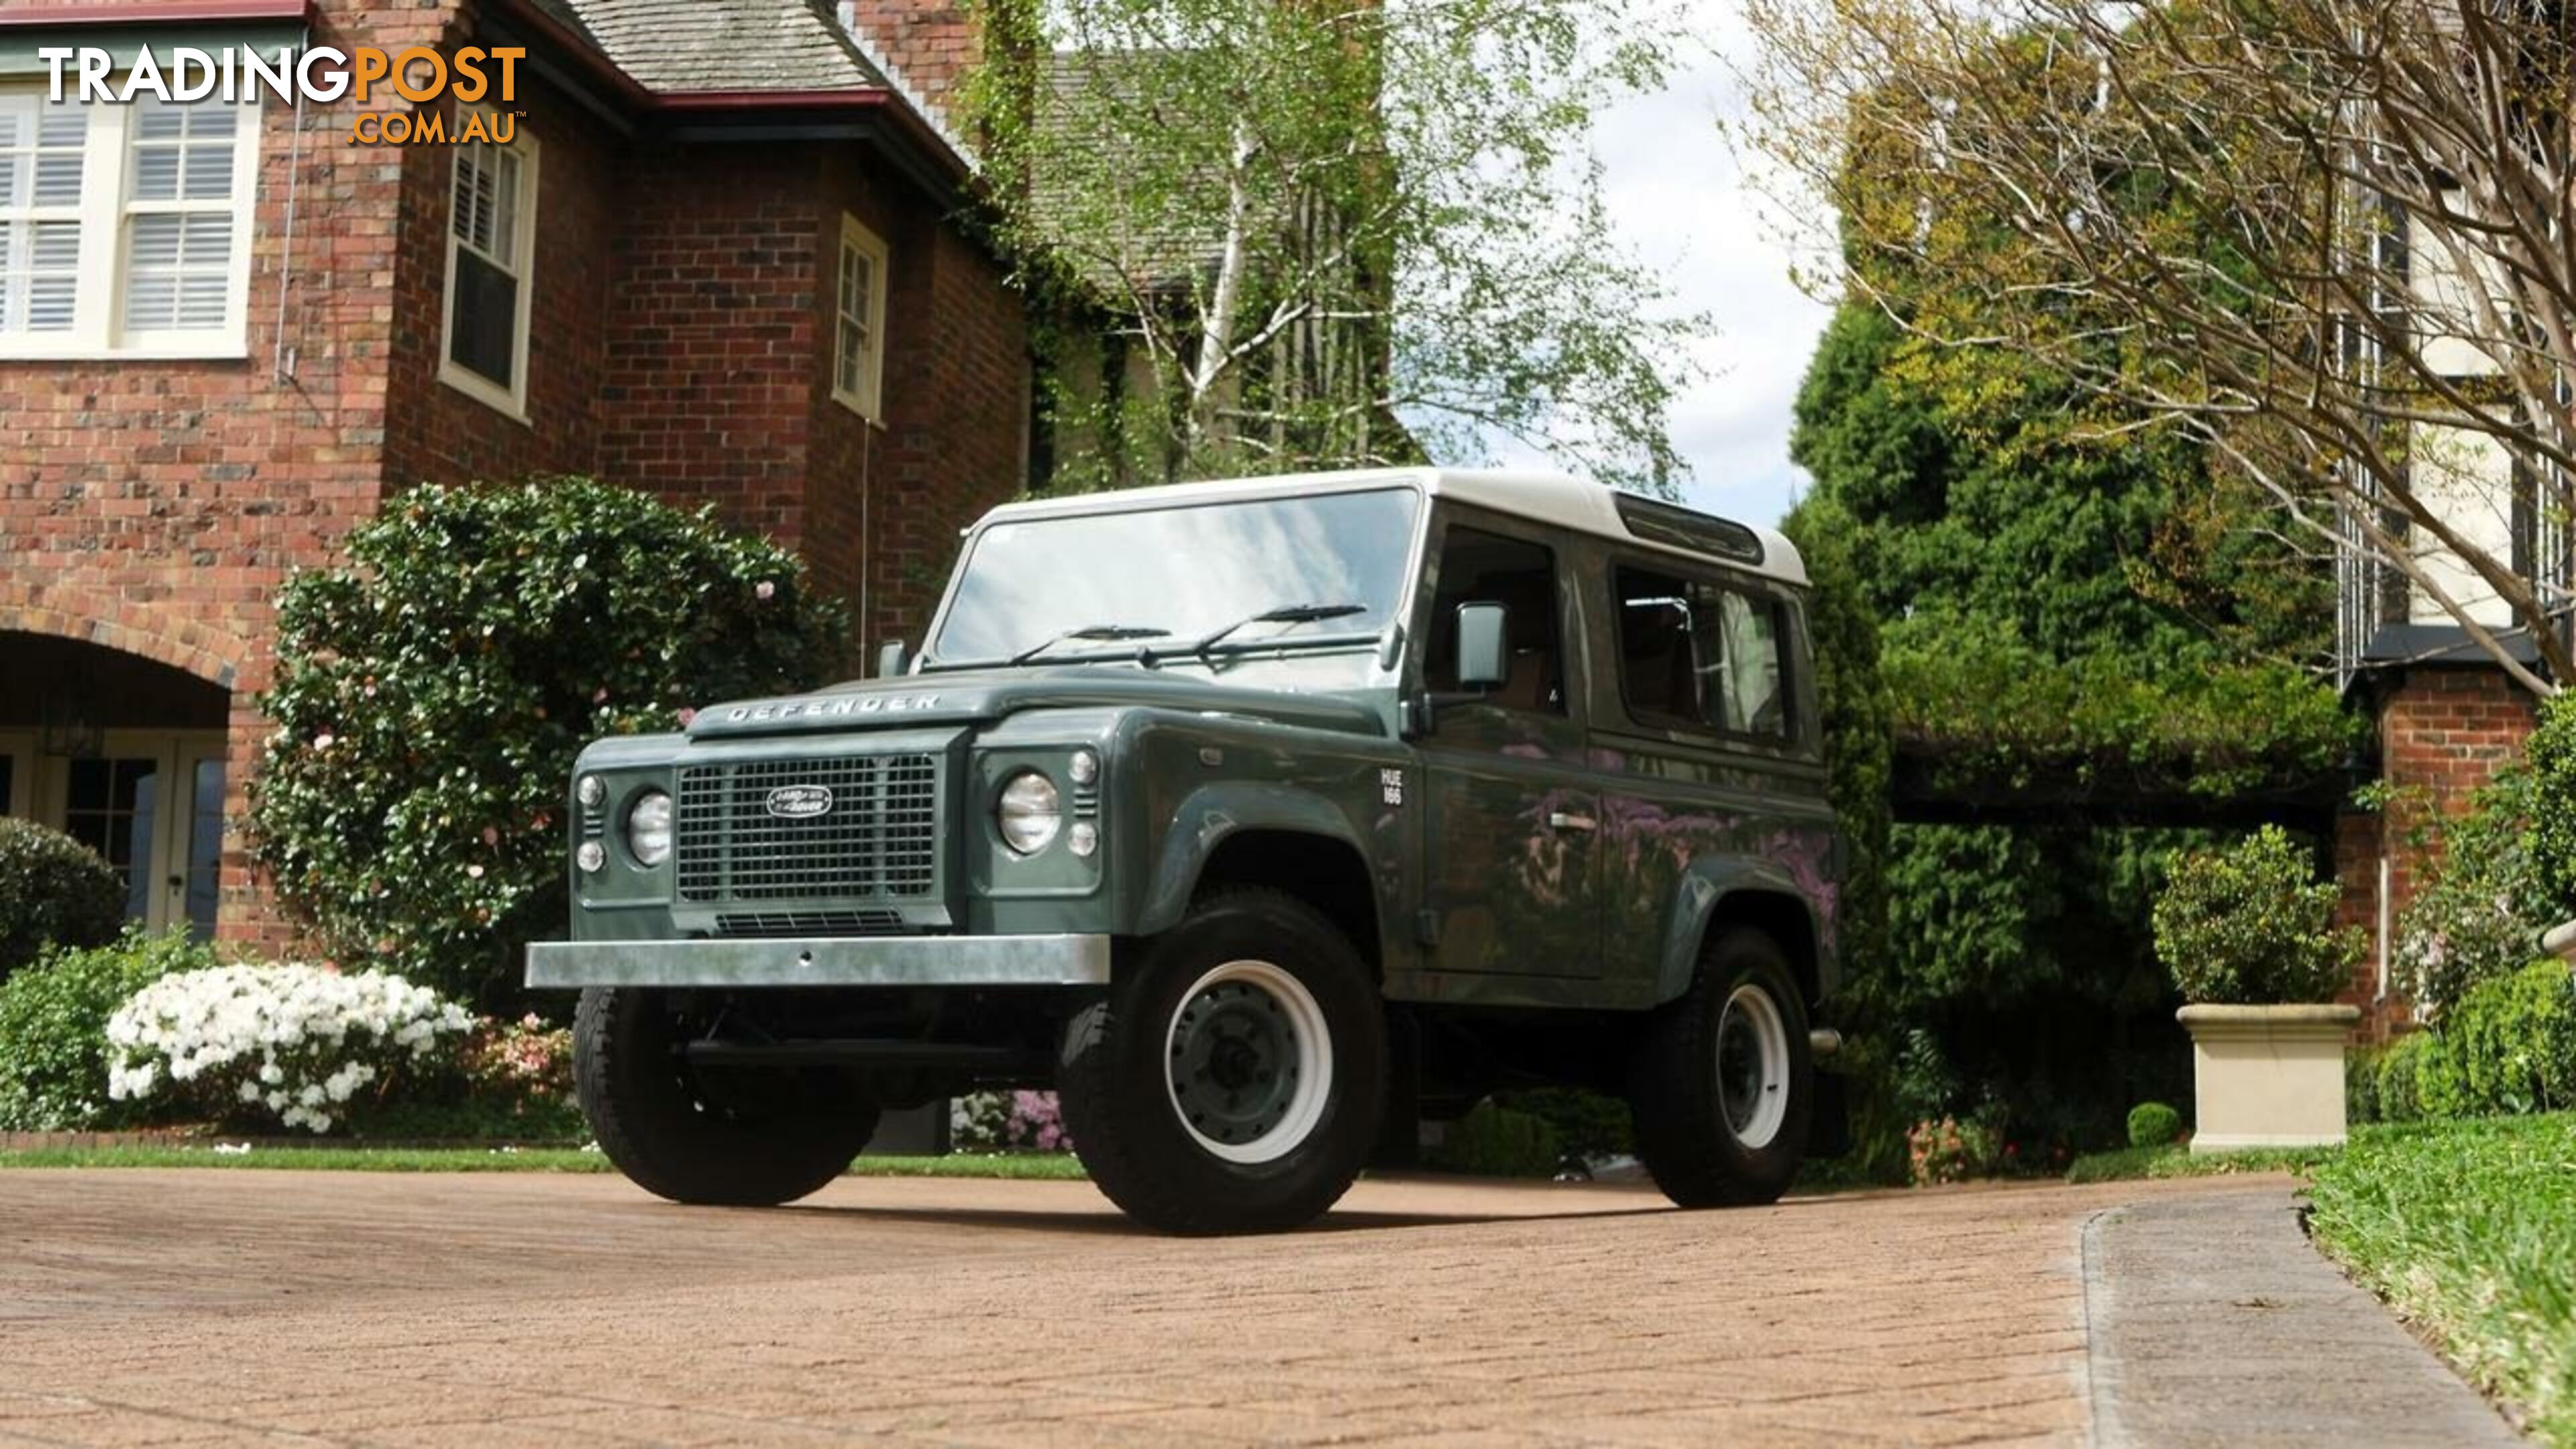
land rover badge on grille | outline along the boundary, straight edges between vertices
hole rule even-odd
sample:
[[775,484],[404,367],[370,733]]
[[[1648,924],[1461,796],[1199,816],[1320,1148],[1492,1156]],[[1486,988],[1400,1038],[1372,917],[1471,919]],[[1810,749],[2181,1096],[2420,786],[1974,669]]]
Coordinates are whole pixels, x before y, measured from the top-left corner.
[[790,819],[800,819],[820,816],[831,811],[834,801],[833,793],[828,787],[814,784],[795,784],[778,787],[769,792],[765,803],[767,812],[773,816]]

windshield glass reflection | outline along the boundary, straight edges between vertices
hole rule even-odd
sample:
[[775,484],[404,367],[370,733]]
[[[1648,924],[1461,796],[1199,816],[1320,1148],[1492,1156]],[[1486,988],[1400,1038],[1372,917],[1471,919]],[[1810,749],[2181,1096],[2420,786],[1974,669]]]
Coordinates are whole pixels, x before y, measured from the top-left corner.
[[[994,525],[979,536],[958,583],[952,606],[932,646],[932,665],[1005,662],[1027,654],[1034,663],[1133,657],[1142,645],[1168,663],[1190,662],[1193,643],[1226,630],[1213,649],[1222,656],[1298,642],[1376,633],[1397,615],[1419,501],[1415,492],[1398,489],[1069,517]],[[1254,621],[1273,611],[1295,616]]]

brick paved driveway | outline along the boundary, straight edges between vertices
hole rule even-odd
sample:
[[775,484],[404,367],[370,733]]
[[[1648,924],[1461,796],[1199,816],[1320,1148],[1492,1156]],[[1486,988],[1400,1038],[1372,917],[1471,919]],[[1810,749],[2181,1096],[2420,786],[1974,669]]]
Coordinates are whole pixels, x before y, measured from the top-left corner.
[[835,1443],[864,1437],[949,1445],[1324,1442],[1755,1444],[2080,1439],[2086,1424],[2078,1226],[2101,1206],[2195,1187],[2194,1183],[1994,1188],[1797,1201],[1771,1209],[1683,1215],[1640,1188],[1364,1182],[1321,1230],[1284,1238],[1191,1242],[1138,1235],[1084,1184],[846,1179],[800,1209],[766,1213],[672,1208],[610,1177],[0,1171],[0,1444]]

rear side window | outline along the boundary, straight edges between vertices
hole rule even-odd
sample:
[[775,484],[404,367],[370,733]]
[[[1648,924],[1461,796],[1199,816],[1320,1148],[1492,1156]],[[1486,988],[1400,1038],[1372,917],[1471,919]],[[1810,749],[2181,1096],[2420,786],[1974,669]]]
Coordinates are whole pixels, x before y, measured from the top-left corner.
[[1614,572],[1621,686],[1629,713],[1641,725],[1697,733],[1713,732],[1773,740],[1789,738],[1790,722],[1783,658],[1782,606],[1776,599],[1696,579],[1623,565]]

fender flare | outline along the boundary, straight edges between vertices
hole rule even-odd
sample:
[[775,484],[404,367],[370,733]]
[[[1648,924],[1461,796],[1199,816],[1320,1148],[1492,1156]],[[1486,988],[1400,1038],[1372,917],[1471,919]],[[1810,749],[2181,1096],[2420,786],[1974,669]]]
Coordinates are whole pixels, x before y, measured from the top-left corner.
[[[1804,916],[1811,941],[1820,955],[1827,937],[1813,900],[1788,871],[1771,861],[1759,857],[1720,855],[1694,859],[1677,884],[1665,926],[1654,1001],[1660,1006],[1685,994],[1692,984],[1708,927],[1729,901],[1760,895],[1793,904]],[[1810,989],[1823,989],[1830,973],[1826,962],[1820,959],[1808,963],[1815,975]]]
[[[1199,787],[1183,799],[1165,830],[1149,882],[1133,926],[1137,935],[1152,935],[1176,925],[1186,912],[1206,864],[1226,841],[1247,831],[1270,831],[1313,836],[1353,852],[1375,891],[1379,873],[1361,835],[1342,809],[1307,791],[1273,785],[1221,783]],[[1383,899],[1375,901],[1383,918]]]

